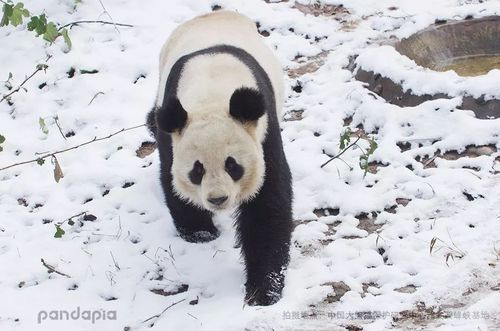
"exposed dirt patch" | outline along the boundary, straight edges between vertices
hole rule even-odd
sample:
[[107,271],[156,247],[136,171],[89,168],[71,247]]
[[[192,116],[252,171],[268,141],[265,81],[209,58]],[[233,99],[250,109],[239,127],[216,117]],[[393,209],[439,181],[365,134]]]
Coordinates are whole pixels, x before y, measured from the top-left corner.
[[370,234],[376,232],[383,226],[379,224],[375,224],[376,219],[377,215],[375,212],[370,215],[366,213],[362,213],[356,216],[356,217],[359,221],[358,228],[366,231]]
[[400,312],[397,316],[393,317],[393,324],[398,327],[407,328],[418,326],[425,327],[430,325],[436,322],[441,319],[450,317],[448,313],[444,311],[442,307],[438,307],[434,306],[427,307],[424,302],[418,302],[415,309],[411,310],[405,310]]
[[321,16],[335,16],[346,15],[350,14],[349,10],[345,8],[342,4],[338,5],[321,4],[317,3],[303,4],[297,2],[291,7],[298,10],[307,15],[308,14],[312,15],[316,17]]
[[465,147],[465,151],[460,153],[456,151],[449,151],[442,153],[438,153],[437,156],[447,160],[456,160],[462,157],[468,157],[473,158],[485,155],[489,156],[497,151],[496,147],[493,145],[489,145],[477,146],[471,145]]
[[189,285],[187,284],[180,284],[177,288],[173,288],[175,289],[169,291],[164,289],[151,289],[150,291],[153,293],[164,296],[170,296],[185,292],[189,289]]
[[379,288],[379,285],[375,283],[371,282],[369,283],[363,283],[362,286],[363,293],[361,295],[362,298],[364,298],[368,292],[368,288],[372,287]]
[[284,121],[297,121],[302,119],[302,115],[304,111],[305,110],[291,110],[285,114]]
[[313,212],[318,218],[320,217],[331,216],[335,216],[339,215],[339,209],[337,208],[323,208],[319,209],[315,209]]
[[[481,156],[489,156],[498,151],[494,145],[486,145],[478,146],[470,145],[465,147],[465,150],[461,152],[455,150],[443,152],[439,151],[432,156],[416,156],[415,160],[423,164],[424,168],[437,168],[435,161],[438,158],[446,160],[453,161],[457,160],[463,157],[474,158]],[[479,170],[474,168],[473,170]]]
[[302,58],[299,59],[300,66],[296,68],[290,69],[288,71],[288,76],[291,78],[296,78],[308,73],[312,73],[317,71],[320,67],[324,65],[326,59],[330,51],[323,51],[318,54],[314,56],[310,57]]
[[396,198],[396,202],[398,205],[407,206],[408,204],[411,200],[412,199],[404,198]]
[[330,282],[322,284],[322,286],[331,286],[333,293],[327,295],[327,296],[324,301],[326,303],[331,303],[339,301],[342,296],[346,293],[351,290],[349,286],[346,286],[348,285],[341,281],[339,282]]
[[394,291],[402,293],[414,293],[416,290],[416,286],[412,284],[406,286],[394,289]]
[[144,158],[149,155],[153,153],[156,149],[156,147],[157,147],[155,142],[145,141],[146,142],[142,142],[141,146],[136,150],[136,155],[140,158]]

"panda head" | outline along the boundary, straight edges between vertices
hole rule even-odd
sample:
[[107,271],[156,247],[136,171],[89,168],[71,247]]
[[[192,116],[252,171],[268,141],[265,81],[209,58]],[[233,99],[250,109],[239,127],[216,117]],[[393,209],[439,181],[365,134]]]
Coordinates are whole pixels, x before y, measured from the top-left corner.
[[257,90],[249,88],[240,88],[235,90],[225,108],[229,108],[228,112],[209,109],[188,114],[176,97],[168,99],[158,111],[156,121],[159,129],[172,135],[173,160],[171,172],[173,177],[173,188],[179,197],[208,210],[213,211],[233,208],[250,199],[257,194],[264,180],[265,167],[262,146],[258,131],[263,131],[262,126],[266,126],[265,107],[264,98]]

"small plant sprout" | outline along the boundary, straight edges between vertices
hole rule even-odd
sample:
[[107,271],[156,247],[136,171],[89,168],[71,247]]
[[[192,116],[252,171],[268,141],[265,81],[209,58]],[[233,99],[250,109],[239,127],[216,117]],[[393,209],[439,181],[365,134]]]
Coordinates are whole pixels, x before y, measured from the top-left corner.
[[430,254],[432,255],[433,252],[437,252],[441,250],[445,250],[445,255],[444,253],[445,261],[446,265],[449,266],[448,262],[450,258],[454,261],[456,259],[462,259],[466,254],[464,251],[457,247],[453,241],[450,236],[451,245],[447,243],[441,239],[437,237],[432,237],[430,244]]
[[65,235],[66,231],[62,228],[65,223],[66,223],[71,226],[75,225],[75,221],[73,219],[77,218],[81,216],[85,216],[87,213],[87,211],[85,211],[78,214],[74,215],[63,221],[55,224],[56,231],[54,235],[54,238],[62,238],[63,235]]
[[[355,146],[361,150],[362,154],[359,158],[359,166],[361,170],[364,170],[364,177],[368,171],[369,167],[369,159],[374,153],[378,146],[374,138],[369,138],[359,134],[356,135],[356,140],[351,143],[351,139],[354,134],[349,127],[340,135],[339,147],[339,151],[337,154],[321,165],[321,169],[322,168],[332,161],[338,159],[342,161],[347,164],[341,157],[344,153]],[[357,143],[362,139],[369,143],[369,147],[366,150]],[[349,166],[350,170],[353,168]]]

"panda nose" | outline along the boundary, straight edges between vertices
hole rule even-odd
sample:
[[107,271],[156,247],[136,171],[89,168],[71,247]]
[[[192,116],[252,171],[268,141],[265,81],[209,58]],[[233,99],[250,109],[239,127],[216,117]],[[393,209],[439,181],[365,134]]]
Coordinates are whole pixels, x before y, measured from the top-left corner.
[[220,196],[222,197],[210,198],[206,199],[212,204],[218,206],[222,205],[228,198],[228,196]]

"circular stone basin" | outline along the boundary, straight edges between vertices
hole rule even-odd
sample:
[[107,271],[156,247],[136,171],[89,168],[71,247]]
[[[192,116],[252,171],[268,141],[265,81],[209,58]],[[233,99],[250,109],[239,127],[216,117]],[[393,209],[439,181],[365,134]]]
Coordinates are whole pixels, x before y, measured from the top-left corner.
[[476,76],[485,74],[494,69],[500,69],[500,16],[491,16],[483,18],[466,20],[434,25],[398,42],[395,46],[397,51],[413,60],[421,66],[438,71],[453,70],[462,76]]
[[[453,70],[460,76],[481,76],[494,69],[500,69],[500,16],[491,16],[482,18],[448,22],[441,21],[415,34],[392,45],[399,53],[406,56],[419,65],[435,71],[444,71]],[[426,101],[442,98],[451,98],[457,95],[448,95],[446,90],[433,94],[414,94],[411,89],[403,89],[400,84],[376,72],[364,68],[355,62],[351,64],[351,68],[356,72],[355,76],[357,80],[367,83],[366,87],[389,102],[399,106],[411,107],[416,106]],[[491,119],[500,118],[500,98],[487,98],[483,95],[474,97],[464,92],[462,104],[458,108],[471,110],[475,113],[476,117],[482,119]]]

